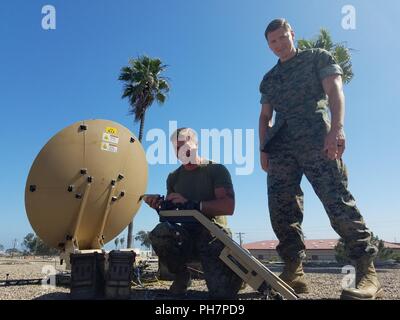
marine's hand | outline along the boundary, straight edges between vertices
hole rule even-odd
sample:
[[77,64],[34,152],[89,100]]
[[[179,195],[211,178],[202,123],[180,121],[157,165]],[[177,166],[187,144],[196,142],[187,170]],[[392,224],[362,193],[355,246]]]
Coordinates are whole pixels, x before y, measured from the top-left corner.
[[187,199],[180,194],[178,193],[170,193],[166,198],[166,200],[169,200],[173,202],[174,204],[179,203],[184,203],[188,201]]
[[158,210],[160,206],[162,201],[162,197],[158,195],[153,195],[149,196],[144,196],[143,199],[146,203],[147,204],[152,208],[156,210]]
[[345,148],[345,134],[343,129],[342,128],[340,129],[331,129],[325,138],[324,151],[329,159],[333,160],[341,158],[344,152]]
[[268,154],[264,152],[260,152],[260,161],[262,169],[266,172],[268,172],[269,167],[269,163]]

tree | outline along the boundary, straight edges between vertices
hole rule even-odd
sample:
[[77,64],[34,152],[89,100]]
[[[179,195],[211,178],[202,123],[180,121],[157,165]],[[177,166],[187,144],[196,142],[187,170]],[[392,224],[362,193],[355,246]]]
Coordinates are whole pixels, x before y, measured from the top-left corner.
[[115,245],[115,249],[118,249],[119,240],[117,236],[114,241]]
[[[378,253],[376,257],[376,260],[381,261],[389,260],[390,259],[396,259],[396,256],[392,250],[384,246],[384,241],[380,239],[372,234],[371,243],[377,247],[378,249]],[[341,238],[340,238],[337,245],[335,247],[336,255],[335,253],[336,260],[340,263],[346,264],[350,264],[352,262],[350,258],[348,253],[345,248],[343,239]]]
[[378,250],[377,260],[383,261],[387,260],[392,259],[394,254],[392,250],[384,246],[384,241],[380,239],[376,236],[372,236],[372,243],[377,246],[379,251]]
[[4,247],[1,243],[0,246],[0,251],[4,251]]
[[[157,58],[153,59],[145,55],[144,55],[134,59],[129,59],[129,65],[122,68],[119,76],[119,80],[124,82],[124,88],[122,96],[122,99],[127,98],[130,106],[130,114],[134,115],[134,122],[140,122],[139,137],[139,141],[142,141],[145,117],[146,110],[153,104],[154,100],[161,105],[166,101],[166,94],[169,90],[169,85],[167,79],[161,75],[167,66],[161,62],[161,60]],[[128,233],[127,246],[128,248],[132,246],[132,233],[133,223],[131,222],[128,227]]]
[[125,239],[123,236],[121,239],[120,237],[120,242],[121,248],[122,248],[125,241]]
[[27,249],[29,253],[34,253],[34,252],[36,248],[36,241],[35,236],[33,233],[29,233],[24,237],[23,242],[23,246]]
[[351,264],[352,262],[350,258],[349,258],[344,246],[344,241],[341,237],[334,249],[335,251],[335,258],[338,263],[343,264]]
[[135,239],[136,241],[140,241],[141,245],[148,249],[152,248],[151,247],[151,241],[149,237],[150,232],[148,232],[141,230],[136,234]]
[[30,254],[41,255],[56,255],[60,252],[58,250],[50,247],[45,243],[37,236],[32,233],[28,233],[24,238],[23,242],[23,246],[27,249]]
[[350,52],[352,49],[347,48],[344,43],[333,43],[329,31],[325,29],[321,29],[319,35],[314,39],[308,40],[302,39],[298,40],[298,47],[301,49],[322,48],[330,52],[341,67],[343,71],[343,77],[342,75],[343,83],[345,84],[349,83],[352,79],[354,75],[352,69],[351,56]]

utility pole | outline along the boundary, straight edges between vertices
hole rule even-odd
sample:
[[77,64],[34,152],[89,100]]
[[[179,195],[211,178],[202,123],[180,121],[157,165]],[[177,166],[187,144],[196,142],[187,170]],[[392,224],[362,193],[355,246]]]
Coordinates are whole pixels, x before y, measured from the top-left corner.
[[19,240],[15,239],[13,241],[13,250],[11,256],[12,258],[13,256],[17,245],[17,241]]
[[237,232],[239,233],[235,233],[237,234],[239,238],[239,243],[241,247],[243,243],[242,236],[242,235],[246,234],[242,232]]

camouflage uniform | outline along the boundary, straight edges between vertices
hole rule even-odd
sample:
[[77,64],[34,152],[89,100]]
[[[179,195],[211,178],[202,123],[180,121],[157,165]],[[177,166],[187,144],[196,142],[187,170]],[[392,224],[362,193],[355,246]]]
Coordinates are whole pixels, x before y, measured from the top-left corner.
[[[193,261],[200,261],[202,266],[210,297],[217,299],[234,299],[242,284],[242,280],[218,257],[224,247],[223,243],[212,236],[208,230],[199,223],[184,223],[180,224],[164,222],[157,225],[150,233],[150,238],[152,245],[160,260],[165,262],[169,271],[174,274],[181,274],[187,271],[187,263]],[[182,166],[168,176],[167,183],[168,194],[174,191],[181,194],[187,199],[198,201],[215,200],[214,189],[218,187],[232,187],[231,179],[228,171],[223,165],[210,163],[201,165],[193,171],[187,171]],[[216,219],[209,219],[231,236],[226,224],[226,218],[220,216]]]
[[154,249],[160,259],[166,263],[168,269],[171,273],[178,274],[187,271],[187,262],[200,261],[211,299],[234,299],[242,284],[241,280],[219,257],[220,254],[224,247],[222,242],[213,238],[209,231],[201,225],[193,224],[172,224],[164,222],[157,225],[150,234],[150,238]]
[[275,122],[272,128],[268,129],[264,147],[262,151],[268,153],[269,158],[268,181],[268,197],[270,216],[273,229],[280,241],[277,250],[283,260],[287,261],[305,258],[305,249],[303,233],[301,227],[303,216],[303,194],[300,185],[303,174],[307,177],[317,195],[323,204],[333,228],[344,239],[346,251],[353,260],[368,255],[372,258],[376,255],[377,248],[371,244],[371,233],[366,226],[353,198],[347,187],[347,171],[342,159],[330,161],[323,152],[324,140],[330,128],[327,97],[322,86],[322,80],[333,74],[342,74],[342,69],[325,49],[298,50],[295,57],[283,63],[279,62],[265,75],[260,85],[261,104],[269,103],[275,112]]

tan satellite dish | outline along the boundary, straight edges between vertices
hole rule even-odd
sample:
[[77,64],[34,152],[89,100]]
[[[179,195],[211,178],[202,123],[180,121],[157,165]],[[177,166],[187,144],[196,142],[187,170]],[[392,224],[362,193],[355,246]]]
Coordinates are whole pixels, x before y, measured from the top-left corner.
[[119,234],[133,219],[141,204],[140,196],[145,193],[147,185],[147,164],[143,148],[134,135],[126,128],[118,123],[106,120],[89,120],[78,122],[64,129],[51,138],[37,156],[30,170],[25,189],[25,203],[27,215],[34,230],[43,241],[50,246],[70,252],[89,249],[99,249],[106,243]]

